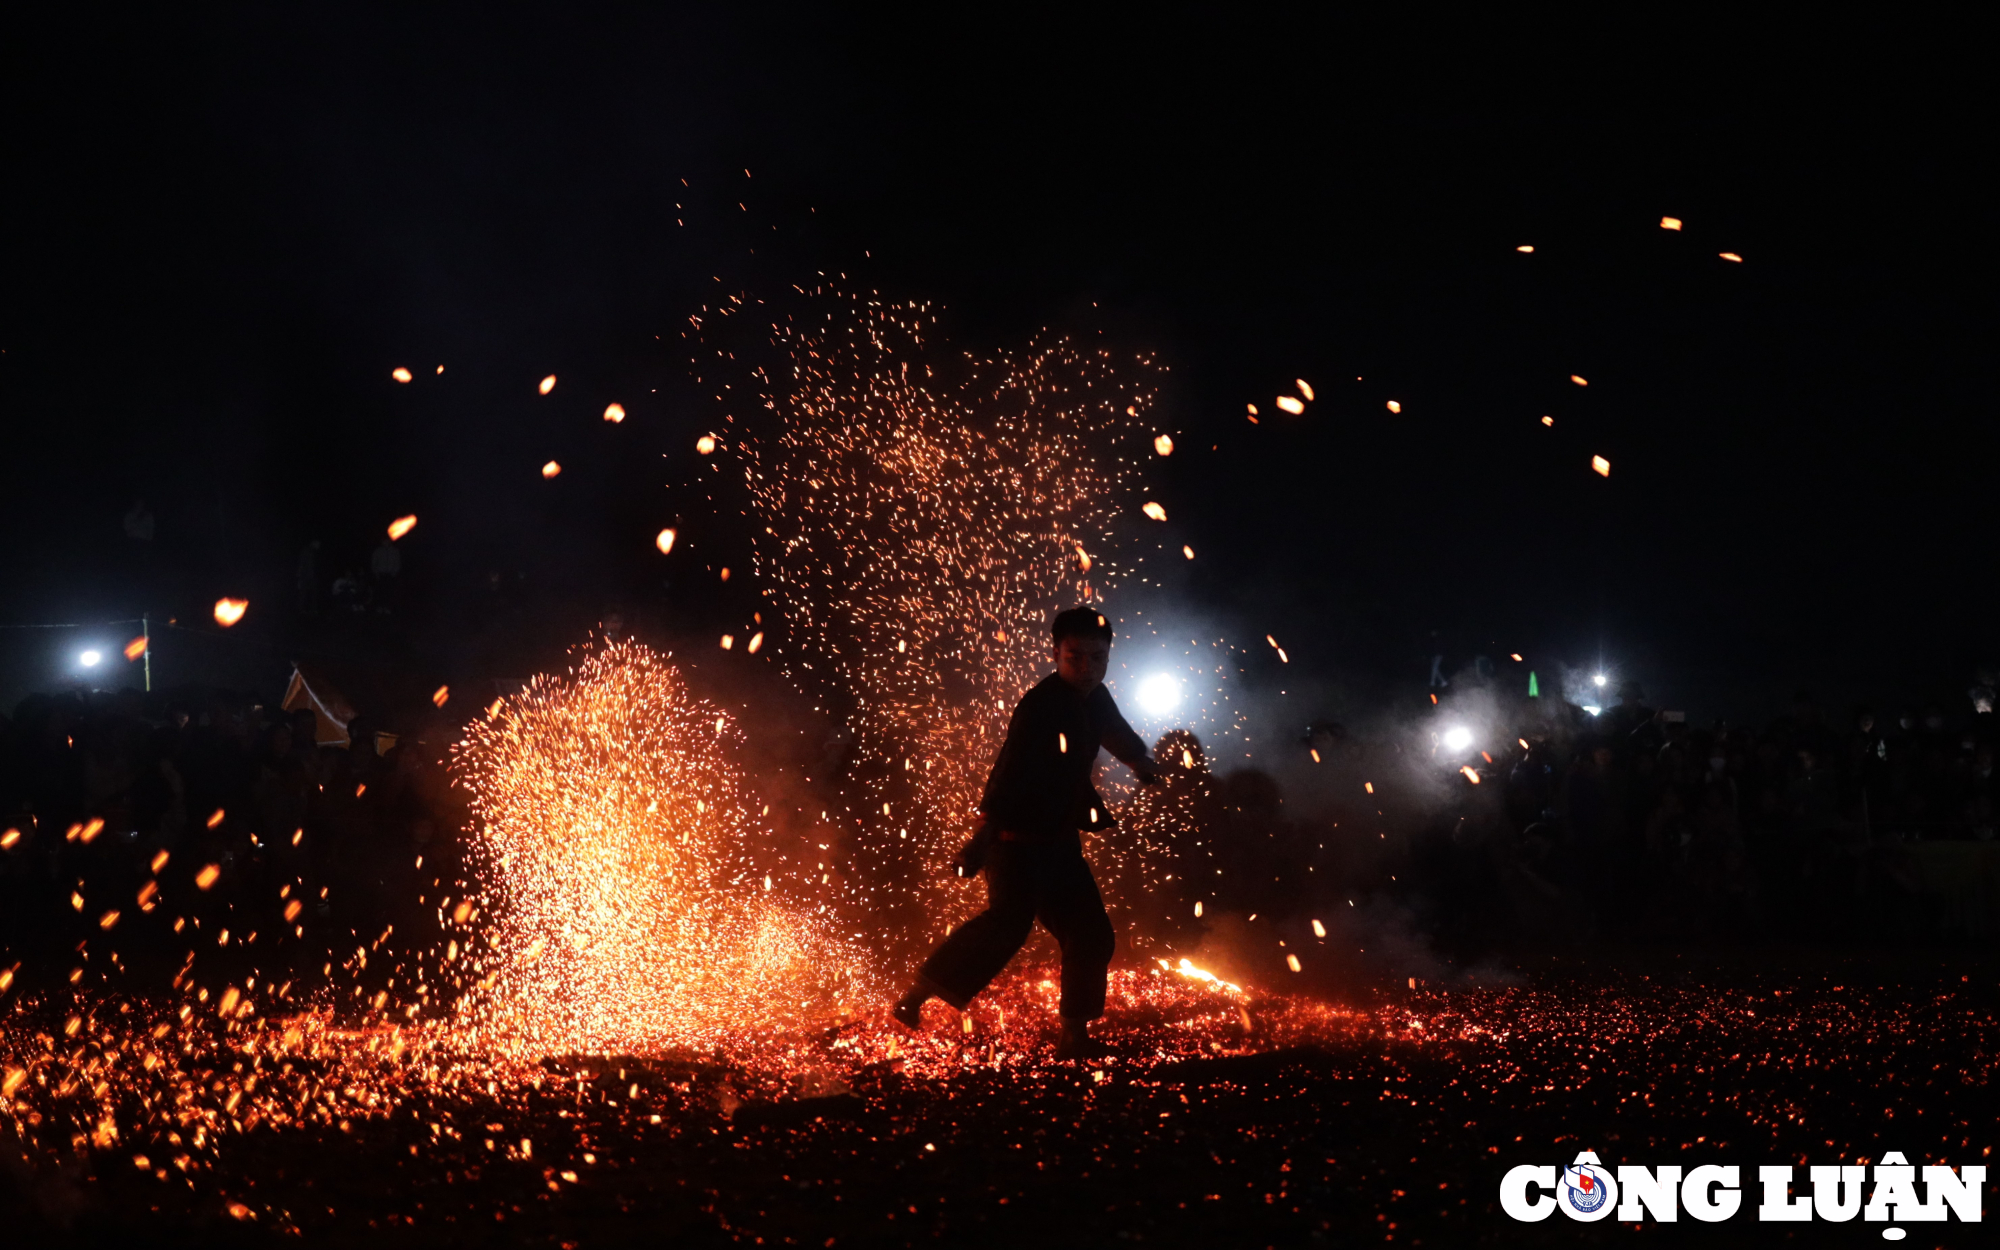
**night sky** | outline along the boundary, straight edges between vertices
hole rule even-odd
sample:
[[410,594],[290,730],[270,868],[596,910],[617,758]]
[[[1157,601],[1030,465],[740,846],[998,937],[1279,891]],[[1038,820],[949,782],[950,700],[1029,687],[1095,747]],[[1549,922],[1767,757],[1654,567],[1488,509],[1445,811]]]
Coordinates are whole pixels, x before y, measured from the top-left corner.
[[[193,614],[224,592],[282,606],[304,541],[359,565],[391,516],[418,513],[405,571],[444,623],[476,618],[491,574],[512,578],[542,663],[609,609],[702,624],[720,589],[663,581],[650,535],[678,518],[704,563],[745,546],[720,523],[661,501],[714,412],[691,384],[678,337],[688,313],[725,291],[772,294],[824,271],[853,289],[942,303],[949,337],[974,352],[1016,345],[1044,327],[1160,355],[1176,379],[1164,409],[1186,448],[1160,476],[1182,538],[1209,555],[1190,570],[1190,605],[1259,633],[1276,628],[1310,671],[1421,686],[1433,652],[1611,660],[1699,715],[1764,714],[1802,683],[1828,698],[1949,699],[1996,662],[1989,360],[1992,338],[1989,98],[1950,63],[1967,40],[1947,30],[1708,30],[1669,9],[1651,26],[1460,25],[1442,11],[1397,30],[1172,11],[1094,22],[1067,8],[933,11],[916,20],[751,6],[595,11],[283,9],[75,17],[9,39],[0,401],[7,437],[0,624]],[[120,520],[139,497],[159,518],[144,570]],[[1269,414],[1294,377],[1322,396],[1302,420]],[[286,646],[283,612],[265,612],[266,641]],[[613,399],[633,415],[619,428],[597,419]]]

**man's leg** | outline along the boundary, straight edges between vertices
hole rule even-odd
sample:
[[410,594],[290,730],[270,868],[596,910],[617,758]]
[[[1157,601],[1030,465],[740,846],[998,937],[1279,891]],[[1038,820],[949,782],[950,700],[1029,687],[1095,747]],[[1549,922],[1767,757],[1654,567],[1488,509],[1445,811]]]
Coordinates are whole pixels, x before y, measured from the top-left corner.
[[1102,1051],[1086,1045],[1088,1024],[1104,1014],[1107,972],[1115,947],[1115,933],[1088,864],[1080,854],[1062,854],[1047,864],[1037,917],[1058,941],[1062,954],[1060,1014],[1064,1025],[1064,1041],[1058,1052],[1080,1055]]
[[1000,843],[990,849],[985,869],[988,908],[951,933],[921,966],[915,987],[896,1006],[897,1019],[916,1028],[923,1000],[935,995],[961,1010],[1000,972],[1028,938],[1036,915],[1033,867],[1020,843]]

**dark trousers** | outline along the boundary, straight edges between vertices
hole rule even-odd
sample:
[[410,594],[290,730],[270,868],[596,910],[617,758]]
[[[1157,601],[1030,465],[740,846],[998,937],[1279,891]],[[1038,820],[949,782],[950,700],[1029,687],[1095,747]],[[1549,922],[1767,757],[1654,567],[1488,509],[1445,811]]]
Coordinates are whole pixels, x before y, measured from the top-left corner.
[[1060,1016],[1070,1020],[1091,1021],[1104,1014],[1107,971],[1116,939],[1096,882],[1074,838],[1057,844],[995,841],[984,865],[988,904],[986,910],[950,934],[923,965],[920,974],[943,999],[961,1010],[995,978],[1026,941],[1036,920],[1056,938],[1062,952]]

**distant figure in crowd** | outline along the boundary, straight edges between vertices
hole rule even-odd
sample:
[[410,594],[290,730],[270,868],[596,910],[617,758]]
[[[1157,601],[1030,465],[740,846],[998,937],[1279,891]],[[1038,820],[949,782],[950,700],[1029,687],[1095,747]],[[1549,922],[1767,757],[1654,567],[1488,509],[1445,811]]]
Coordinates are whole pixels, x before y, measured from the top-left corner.
[[986,872],[988,909],[948,936],[923,965],[912,988],[892,1009],[897,1021],[920,1029],[922,1005],[937,996],[962,1011],[1022,947],[1037,920],[1057,939],[1062,955],[1059,1060],[1106,1054],[1108,1048],[1088,1035],[1089,1024],[1104,1013],[1108,967],[1116,938],[1093,875],[1082,854],[1080,829],[1108,824],[1106,809],[1090,783],[1099,748],[1107,749],[1149,785],[1160,781],[1144,743],[1126,722],[1103,683],[1114,633],[1105,617],[1090,607],[1077,607],[1056,615],[1051,626],[1056,671],[1032,688],[1017,704],[979,806],[973,837],[956,862],[961,877]]

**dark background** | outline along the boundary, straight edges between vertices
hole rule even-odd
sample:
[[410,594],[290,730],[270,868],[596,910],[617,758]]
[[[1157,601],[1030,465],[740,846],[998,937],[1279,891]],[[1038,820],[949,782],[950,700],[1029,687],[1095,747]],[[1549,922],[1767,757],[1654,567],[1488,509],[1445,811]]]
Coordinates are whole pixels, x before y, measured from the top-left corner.
[[[1760,714],[1804,683],[1827,699],[1956,700],[1995,647],[1989,375],[1992,212],[1982,176],[1992,102],[1945,26],[1714,28],[1673,10],[1599,26],[1417,14],[1402,26],[1156,8],[1113,18],[1005,5],[905,17],[839,10],[292,6],[263,11],[73,12],[8,38],[0,395],[6,438],[0,624],[175,615],[198,629],[221,593],[253,600],[230,645],[275,661],[305,644],[286,611],[300,545],[323,540],[322,577],[364,562],[390,517],[416,512],[402,579],[412,597],[389,640],[501,674],[546,665],[609,609],[692,628],[741,614],[705,572],[742,542],[687,491],[693,437],[715,421],[674,348],[687,314],[724,291],[775,292],[822,270],[892,297],[939,300],[956,341],[986,351],[1050,326],[1161,354],[1177,378],[1164,413],[1186,449],[1167,466],[1176,537],[1205,553],[1188,571],[1191,605],[1262,631],[1281,621],[1294,658],[1312,668],[1421,684],[1431,656],[1522,651],[1546,665],[1610,663],[1696,715]],[[681,522],[690,574],[664,579],[651,534]],[[1322,396],[1302,420],[1271,415],[1270,398],[1303,376]],[[120,517],[140,497],[159,517],[152,545],[126,539]],[[633,415],[616,428],[598,418],[613,399]]]

